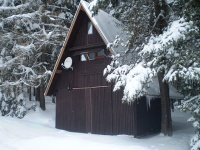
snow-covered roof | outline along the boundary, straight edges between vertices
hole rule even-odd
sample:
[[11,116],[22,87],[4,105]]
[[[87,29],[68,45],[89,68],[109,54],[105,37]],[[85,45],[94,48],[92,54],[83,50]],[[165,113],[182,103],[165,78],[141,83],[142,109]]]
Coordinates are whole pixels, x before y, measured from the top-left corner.
[[52,83],[57,70],[61,60],[63,54],[73,29],[75,23],[78,15],[81,10],[85,12],[89,18],[99,34],[102,38],[106,46],[107,45],[109,47],[110,51],[114,54],[119,53],[123,48],[121,44],[118,44],[120,45],[116,47],[112,46],[110,48],[109,44],[114,42],[117,36],[120,37],[121,42],[124,41],[128,41],[124,39],[126,39],[126,35],[123,30],[122,28],[122,24],[116,19],[107,13],[101,10],[100,9],[96,15],[94,15],[92,14],[91,3],[85,2],[87,1],[82,0],[79,5],[78,7],[75,15],[68,33],[58,58],[52,74],[49,82],[45,91],[45,95],[47,95],[51,86]]
[[[158,80],[157,78],[153,78],[153,79],[149,87],[149,88],[146,89],[147,93],[147,97],[148,99],[152,99],[158,97],[160,97],[160,90]],[[179,92],[178,92],[176,88],[170,84],[169,85],[169,95],[171,99],[183,99],[184,96]]]
[[[106,45],[107,45],[114,42],[116,39],[116,37],[120,37],[120,42],[127,41],[127,37],[122,27],[122,25],[120,21],[119,21],[115,18],[104,11],[99,9],[98,13],[95,15],[92,14],[92,10],[91,10],[93,6],[91,2],[91,4],[84,1],[81,1],[81,4],[84,8],[87,14],[93,23],[94,26],[99,30],[101,35],[105,40]],[[121,49],[124,49],[120,43],[117,47],[110,47],[113,53],[121,53],[119,52],[123,50]]]

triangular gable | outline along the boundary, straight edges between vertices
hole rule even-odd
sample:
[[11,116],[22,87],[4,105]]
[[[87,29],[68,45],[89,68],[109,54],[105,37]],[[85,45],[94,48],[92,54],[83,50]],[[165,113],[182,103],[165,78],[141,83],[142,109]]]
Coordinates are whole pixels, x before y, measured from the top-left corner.
[[[125,37],[123,32],[122,28],[119,27],[120,23],[120,22],[105,12],[101,10],[99,10],[99,12],[97,15],[93,16],[89,8],[90,4],[84,1],[81,1],[78,7],[73,20],[66,38],[60,53],[55,65],[49,82],[45,91],[45,95],[48,95],[50,88],[55,79],[56,72],[63,56],[65,50],[69,41],[75,25],[76,25],[77,19],[81,14],[82,11],[84,11],[91,21],[93,25],[101,37],[106,46],[107,45],[115,40],[115,38],[118,34],[121,37]],[[111,47],[110,49],[111,53],[118,53],[122,48],[120,44],[118,47]]]

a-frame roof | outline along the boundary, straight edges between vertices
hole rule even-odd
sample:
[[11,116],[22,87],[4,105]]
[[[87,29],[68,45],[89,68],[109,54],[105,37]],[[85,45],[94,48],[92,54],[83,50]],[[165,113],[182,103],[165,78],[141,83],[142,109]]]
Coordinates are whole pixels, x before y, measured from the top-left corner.
[[[122,26],[119,21],[107,13],[101,10],[98,11],[98,14],[93,16],[92,12],[90,7],[91,7],[90,3],[85,2],[87,1],[82,0],[79,5],[76,12],[73,20],[66,38],[55,65],[49,82],[45,91],[45,95],[49,95],[49,91],[51,86],[52,86],[52,82],[53,82],[59,65],[62,58],[67,45],[70,39],[70,37],[73,31],[73,28],[76,26],[77,22],[77,18],[81,15],[81,11],[84,11],[91,21],[93,25],[101,37],[105,44],[106,45],[108,46],[109,43],[113,43],[116,38],[116,36],[119,36],[121,39],[121,41],[127,41],[125,40],[126,38],[125,34],[123,31]],[[121,44],[118,45],[120,46],[114,47],[109,47],[109,49],[113,54],[120,53],[120,52],[123,48]]]

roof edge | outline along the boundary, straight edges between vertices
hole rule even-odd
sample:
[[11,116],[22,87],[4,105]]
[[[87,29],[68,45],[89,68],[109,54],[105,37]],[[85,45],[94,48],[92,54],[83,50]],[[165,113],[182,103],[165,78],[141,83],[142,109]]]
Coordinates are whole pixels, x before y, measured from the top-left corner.
[[[107,39],[98,25],[98,24],[95,19],[92,15],[88,7],[86,6],[90,3],[85,2],[87,1],[81,0],[75,14],[72,22],[64,42],[63,47],[62,47],[58,57],[56,63],[54,67],[53,72],[47,85],[44,95],[47,96],[52,83],[55,75],[62,56],[63,54],[69,39],[72,32],[72,30],[79,14],[82,9],[87,15],[96,29],[98,33],[101,37],[105,44],[106,46],[109,42],[108,39]],[[111,47],[110,50],[112,54],[114,52]]]
[[82,1],[80,2],[75,14],[70,27],[66,37],[64,41],[64,43],[62,47],[58,57],[56,63],[54,67],[53,72],[47,85],[44,95],[47,96],[52,82],[55,75],[57,69],[60,62],[60,60],[63,54],[65,49],[70,36],[75,23],[79,13],[81,9],[81,7],[83,7],[81,3]]

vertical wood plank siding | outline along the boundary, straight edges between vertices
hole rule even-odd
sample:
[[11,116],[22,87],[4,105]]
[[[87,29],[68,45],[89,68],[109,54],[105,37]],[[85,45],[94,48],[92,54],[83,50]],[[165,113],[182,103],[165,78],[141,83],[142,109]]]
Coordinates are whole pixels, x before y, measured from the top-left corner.
[[110,88],[93,88],[95,89],[91,89],[92,108],[92,133],[101,134],[112,134],[112,111],[111,106],[112,108],[111,97],[111,93]]
[[[112,93],[112,84],[108,83],[103,76],[103,69],[112,61],[107,57],[90,61],[80,62],[80,53],[77,57],[73,51],[69,53],[65,53],[65,56],[72,56],[73,62],[73,70],[69,69],[65,70],[60,66],[58,68],[63,72],[58,76],[57,74],[57,81],[54,90],[56,94],[56,128],[77,132],[88,132],[98,134],[108,134],[112,135],[123,134],[138,136],[151,131],[159,131],[161,119],[160,116],[160,99],[151,102],[151,108],[148,108],[145,97],[130,104],[122,104],[121,100],[123,95],[122,90]],[[73,30],[78,29],[73,31],[67,48],[77,47],[94,44],[103,43],[103,41],[97,32],[95,28],[93,28],[93,35],[87,35],[87,26],[89,19],[82,11],[80,14],[82,18],[77,19],[79,24],[76,23]],[[98,47],[98,51],[103,48]],[[68,90],[70,86],[73,90]],[[62,63],[64,60],[64,56],[61,61]],[[90,51],[95,49],[86,49]]]
[[[123,134],[138,136],[148,132],[160,130],[160,103],[159,99],[151,101],[151,108],[148,108],[145,97],[135,102],[130,104],[122,103],[121,99],[122,99],[123,94],[122,90],[116,92],[112,92],[112,86],[106,82],[102,74],[104,68],[108,61],[106,58],[104,59],[88,62],[79,62],[77,58],[75,62],[74,61],[75,66],[73,71],[69,70],[64,70],[59,81],[57,86],[58,90],[57,94],[56,117],[56,127],[58,128],[76,132],[88,132],[98,134],[108,134],[112,135]],[[68,85],[73,86],[71,87],[75,88],[70,91],[66,90]]]
[[122,91],[119,91],[112,93],[112,100],[113,106],[112,104],[113,113],[113,134],[121,134],[134,135],[134,103],[128,104],[122,104],[122,101],[121,101],[123,93]]
[[73,46],[75,47],[80,46],[88,45],[90,44],[103,43],[103,41],[99,35],[96,29],[93,26],[93,33],[92,35],[88,35],[88,25],[89,19],[85,13],[85,17],[83,19],[82,17],[82,22],[81,27],[79,31],[76,39]]

